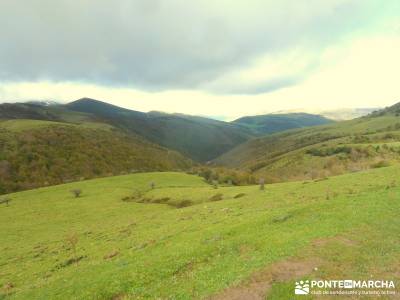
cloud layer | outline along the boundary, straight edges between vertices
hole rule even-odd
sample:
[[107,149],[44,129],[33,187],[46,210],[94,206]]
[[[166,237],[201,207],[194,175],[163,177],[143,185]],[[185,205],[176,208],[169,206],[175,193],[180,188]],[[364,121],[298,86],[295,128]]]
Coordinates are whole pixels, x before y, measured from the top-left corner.
[[132,88],[145,91],[163,91],[185,89],[204,91],[220,94],[260,94],[292,86],[304,81],[312,72],[320,68],[320,57],[330,45],[366,30],[392,13],[397,1],[331,0],[268,1],[262,0],[238,1],[136,0],[82,0],[78,1],[62,0],[1,0],[0,5],[0,34],[2,42],[0,49],[0,82],[32,82],[39,81],[88,83],[102,86]]

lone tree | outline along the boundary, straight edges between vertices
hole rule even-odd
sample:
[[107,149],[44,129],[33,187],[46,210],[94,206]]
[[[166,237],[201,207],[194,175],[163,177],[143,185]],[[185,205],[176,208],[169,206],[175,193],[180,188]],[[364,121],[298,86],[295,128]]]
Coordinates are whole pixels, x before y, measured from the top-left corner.
[[77,246],[79,239],[77,233],[71,233],[67,235],[65,239],[67,244],[68,244],[69,248],[73,251],[73,256],[74,254],[73,260],[78,264],[79,261],[77,255]]
[[259,180],[260,190],[264,190],[265,188],[265,179],[264,178],[260,178]]
[[80,189],[74,189],[72,191],[71,189],[71,193],[75,196],[75,198],[81,197],[80,196],[82,192]]
[[150,188],[153,189],[155,188],[155,183],[154,182],[150,182]]
[[7,197],[3,197],[5,198],[0,198],[0,204],[6,204],[6,206],[9,206],[9,202],[11,202],[11,199]]
[[218,189],[218,183],[220,183],[216,180],[212,180],[212,185],[214,189]]

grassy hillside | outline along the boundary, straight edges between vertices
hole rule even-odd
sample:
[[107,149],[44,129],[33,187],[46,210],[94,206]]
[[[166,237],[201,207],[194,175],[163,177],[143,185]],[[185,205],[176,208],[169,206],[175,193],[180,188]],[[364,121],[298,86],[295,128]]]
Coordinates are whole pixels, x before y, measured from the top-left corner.
[[[293,299],[294,280],[303,279],[330,279],[335,278],[399,280],[400,237],[400,170],[399,165],[335,177],[320,181],[295,182],[267,185],[264,192],[256,186],[212,188],[199,177],[177,173],[145,173],[90,180],[10,194],[11,203],[0,205],[0,289],[2,299],[183,299],[202,298],[212,295],[217,299],[248,299],[252,297],[275,299]],[[70,189],[82,189],[82,195],[77,199],[70,193]],[[188,203],[184,207],[173,203]]]
[[320,126],[293,130],[251,140],[233,149],[215,160],[217,164],[249,171],[258,177],[265,177],[270,182],[319,178],[387,165],[400,160],[400,149],[398,143],[400,139],[400,119],[396,106],[387,109],[362,118]]
[[124,134],[107,124],[93,123],[83,123],[79,125],[57,122],[33,120],[9,120],[0,122],[0,193],[26,189],[95,177],[120,174],[126,172],[157,170],[180,170],[189,168],[192,164],[190,160],[175,152],[151,143],[138,136]]
[[243,117],[233,121],[234,124],[238,124],[252,131],[256,135],[264,135],[287,130],[289,129],[320,125],[331,123],[334,122],[322,116],[304,113],[289,113],[287,114],[273,114],[253,116],[249,116]]

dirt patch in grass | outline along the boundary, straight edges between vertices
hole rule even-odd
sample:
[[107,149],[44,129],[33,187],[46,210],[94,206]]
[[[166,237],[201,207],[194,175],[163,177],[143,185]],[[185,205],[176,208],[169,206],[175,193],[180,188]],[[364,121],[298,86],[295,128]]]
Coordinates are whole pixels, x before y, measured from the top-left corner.
[[242,244],[244,245],[240,245],[239,250],[238,248],[240,257],[241,258],[245,260],[250,259],[251,255],[252,251],[253,253],[254,248],[246,244]]
[[5,296],[9,296],[14,292],[12,291],[14,287],[15,287],[13,283],[9,282],[8,282],[3,285],[2,290],[4,293],[5,294],[0,293],[0,299],[3,299],[3,295]]
[[320,261],[316,259],[300,260],[293,259],[291,259],[275,263],[255,273],[247,280],[240,285],[228,288],[221,293],[210,297],[209,300],[240,300],[244,299],[249,300],[264,300],[273,283],[278,282],[283,282],[304,276],[312,272],[316,267],[320,265]]
[[[346,246],[352,247],[358,245],[358,242],[342,236],[335,236],[335,237],[316,239],[311,243],[310,258],[290,258],[287,260],[275,263],[257,272],[252,274],[250,278],[235,286],[229,287],[220,293],[209,298],[211,300],[239,300],[243,299],[250,300],[265,300],[273,284],[279,282],[285,282],[297,279],[310,274],[324,264],[324,260],[318,257],[312,256],[313,251],[312,248],[319,247],[325,247],[328,243],[338,242]],[[250,249],[242,245],[239,250],[241,255],[246,256]],[[288,218],[282,218],[286,220]]]
[[113,251],[105,255],[104,255],[103,259],[108,260],[106,259],[110,259],[118,255],[119,255],[119,251],[118,250],[114,250],[116,251]]
[[111,297],[110,299],[113,300],[122,300],[127,299],[130,297],[126,294],[122,294],[124,293],[120,294],[117,294]]
[[359,242],[355,241],[354,241],[342,236],[336,236],[334,237],[333,237],[317,239],[312,242],[312,246],[317,247],[322,247],[333,242],[338,242],[346,246],[357,246]]

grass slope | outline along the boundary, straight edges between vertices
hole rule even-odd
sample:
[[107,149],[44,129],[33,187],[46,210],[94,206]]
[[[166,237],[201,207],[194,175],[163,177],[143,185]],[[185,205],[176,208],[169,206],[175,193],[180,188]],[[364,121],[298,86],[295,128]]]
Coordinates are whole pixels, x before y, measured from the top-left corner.
[[[177,173],[146,173],[91,180],[21,192],[9,195],[12,200],[9,206],[0,205],[0,285],[3,299],[184,299],[201,298],[221,293],[228,297],[238,293],[245,299],[247,293],[253,289],[269,299],[293,299],[294,280],[305,278],[337,279],[368,279],[366,273],[373,278],[399,280],[400,237],[400,170],[399,165],[363,172],[339,176],[320,181],[296,182],[267,185],[264,192],[256,186],[211,188],[199,177]],[[182,208],[153,201],[168,196],[170,201],[191,200],[190,206]],[[290,274],[274,274],[276,264],[285,266]],[[78,188],[83,191],[81,198],[74,198],[69,191]],[[210,200],[216,194],[221,194],[219,202]],[[142,203],[131,196],[148,199]],[[295,265],[304,272],[291,271]],[[149,182],[154,182],[155,188],[151,190]],[[250,278],[251,283],[241,286]]]
[[322,178],[326,176],[335,175],[387,165],[400,160],[400,148],[396,145],[400,138],[400,118],[394,105],[393,107],[369,116],[342,122],[308,128],[291,130],[251,140],[231,150],[215,160],[217,164],[249,171],[259,177],[265,177],[268,182]]
[[190,160],[175,152],[151,143],[138,136],[123,134],[108,124],[94,123],[83,123],[79,125],[68,123],[55,122],[36,120],[10,120],[0,122],[0,194],[8,192],[61,183],[80,179],[115,175],[128,172],[139,171],[146,171],[181,170],[189,168],[192,164]]
[[255,135],[264,135],[287,130],[296,128],[300,128],[312,126],[328,124],[333,122],[333,121],[322,116],[304,113],[290,113],[286,114],[272,114],[253,116],[248,116],[237,119],[232,123],[238,124],[245,127],[250,129]]

